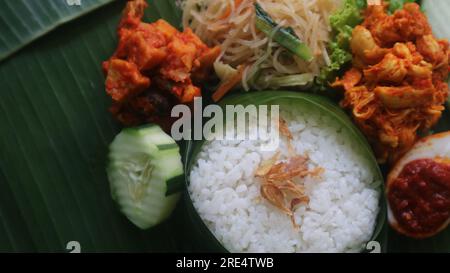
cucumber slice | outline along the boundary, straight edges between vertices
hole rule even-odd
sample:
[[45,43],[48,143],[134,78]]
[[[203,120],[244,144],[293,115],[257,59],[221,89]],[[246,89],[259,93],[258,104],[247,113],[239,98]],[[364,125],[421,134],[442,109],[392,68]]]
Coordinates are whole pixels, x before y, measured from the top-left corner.
[[167,195],[168,187],[167,182],[183,175],[183,167],[178,146],[174,140],[155,125],[150,125],[145,127],[124,129],[114,140],[110,145],[109,162],[107,170],[112,196],[128,219],[141,229],[147,229],[160,223],[169,217],[180,197],[180,193]]

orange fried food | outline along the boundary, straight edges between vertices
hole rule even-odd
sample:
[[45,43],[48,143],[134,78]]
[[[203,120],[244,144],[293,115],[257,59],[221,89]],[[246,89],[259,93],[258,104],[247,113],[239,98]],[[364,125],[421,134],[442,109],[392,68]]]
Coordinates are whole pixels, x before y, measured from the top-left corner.
[[129,62],[135,63],[141,71],[147,71],[160,65],[168,56],[166,46],[169,40],[163,33],[158,30],[158,28],[151,24],[142,23],[133,31],[128,33],[124,39],[124,52]]
[[365,13],[365,21],[354,29],[352,36],[353,68],[347,71],[342,79],[337,79],[332,87],[340,87],[345,90],[345,96],[341,102],[341,106],[350,110],[355,121],[374,147],[378,159],[381,163],[388,162],[392,163],[409,150],[418,138],[418,134],[428,130],[437,123],[444,109],[444,104],[449,94],[447,80],[449,68],[449,43],[445,40],[437,40],[431,33],[431,29],[426,18],[415,3],[405,4],[404,9],[396,11],[392,16],[386,13],[386,5],[369,6]]
[[[179,103],[188,104],[192,102],[195,97],[201,96],[201,90],[193,82],[206,80],[209,75],[215,60],[220,54],[219,47],[209,48],[189,29],[181,32],[162,19],[150,24],[142,22],[145,9],[148,5],[145,0],[132,0],[127,2],[118,30],[119,44],[111,59],[103,63],[106,76],[106,91],[114,101],[111,111],[119,121],[126,125],[136,125],[148,122],[167,122],[171,106]],[[167,128],[167,124],[159,124]]]
[[143,18],[145,10],[148,6],[146,0],[131,0],[133,1],[128,1],[128,2],[123,12],[121,20],[119,24],[119,31],[125,29],[134,28],[138,25],[140,24],[142,18]]
[[392,47],[397,42],[401,42],[414,41],[418,38],[431,33],[431,28],[425,15],[420,11],[420,6],[415,3],[406,3],[402,10],[398,10],[392,15],[388,15],[386,11],[386,4],[380,5],[369,5],[365,13],[365,20],[363,24],[372,34],[377,44],[383,47]]
[[191,29],[187,28],[184,32],[175,34],[170,42],[167,46],[167,49],[169,56],[166,61],[161,67],[161,73],[163,76],[176,82],[182,82],[189,78],[192,70],[200,66],[199,58],[206,52],[208,51],[208,47],[193,33]]
[[118,59],[113,59],[108,63],[107,72],[108,70],[105,86],[106,84],[106,90],[113,100],[117,102],[124,101],[131,97],[140,93],[144,90],[150,86],[150,79],[142,75],[135,64],[125,61]]

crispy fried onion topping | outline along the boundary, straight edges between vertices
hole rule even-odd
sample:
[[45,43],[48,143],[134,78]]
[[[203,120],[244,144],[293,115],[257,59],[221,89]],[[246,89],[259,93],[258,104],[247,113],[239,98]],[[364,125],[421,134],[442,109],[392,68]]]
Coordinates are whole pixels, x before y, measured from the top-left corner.
[[[291,218],[294,228],[298,229],[299,227],[295,220],[294,215],[295,210],[301,205],[307,205],[309,202],[309,198],[305,192],[304,184],[301,183],[301,179],[309,176],[318,177],[323,173],[324,169],[320,167],[309,169],[308,165],[310,158],[306,155],[296,155],[293,148],[289,150],[290,157],[286,160],[279,161],[281,153],[278,151],[274,156],[267,160],[262,162],[256,171],[255,176],[262,179],[261,188],[261,196],[270,203],[285,213]],[[293,137],[287,126],[287,124],[284,120],[280,120],[280,133],[288,139],[288,147],[293,147],[291,143]]]

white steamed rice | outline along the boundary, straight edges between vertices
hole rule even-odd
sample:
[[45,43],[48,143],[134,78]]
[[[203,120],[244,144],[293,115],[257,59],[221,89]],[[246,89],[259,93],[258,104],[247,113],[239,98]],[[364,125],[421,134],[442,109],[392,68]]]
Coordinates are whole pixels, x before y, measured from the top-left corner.
[[[298,154],[309,153],[311,168],[322,166],[326,171],[319,178],[305,177],[304,182],[310,202],[307,206],[300,206],[295,212],[296,223],[300,224],[300,229],[296,230],[288,216],[262,198],[260,194],[260,181],[254,177],[254,172],[263,161],[272,157],[276,151],[262,152],[260,148],[261,141],[211,141],[204,145],[190,174],[190,182],[189,191],[195,207],[201,217],[208,227],[229,252],[358,252],[372,236],[379,208],[379,191],[377,187],[379,181],[375,181],[373,167],[367,159],[361,156],[345,129],[315,110],[290,107],[282,107],[281,116],[286,120],[294,138],[292,142]],[[284,138],[280,146],[284,160],[288,152]],[[285,111],[286,108],[294,110]]]

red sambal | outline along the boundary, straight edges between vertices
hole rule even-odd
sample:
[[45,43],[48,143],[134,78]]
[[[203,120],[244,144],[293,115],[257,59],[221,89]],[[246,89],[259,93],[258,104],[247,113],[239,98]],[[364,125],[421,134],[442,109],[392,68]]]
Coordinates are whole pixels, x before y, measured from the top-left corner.
[[443,163],[432,159],[419,159],[406,164],[398,177],[393,181],[389,188],[388,197],[391,209],[401,228],[410,235],[419,238],[427,237],[439,231],[446,223],[450,216],[450,164]]

